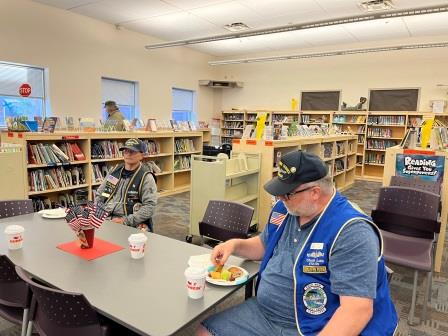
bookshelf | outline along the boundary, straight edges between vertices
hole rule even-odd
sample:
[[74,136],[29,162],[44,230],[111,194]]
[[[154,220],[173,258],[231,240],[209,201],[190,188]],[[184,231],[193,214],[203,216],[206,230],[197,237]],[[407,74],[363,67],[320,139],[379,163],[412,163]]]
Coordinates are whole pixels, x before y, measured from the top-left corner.
[[261,163],[259,185],[259,231],[263,230],[268,218],[271,207],[274,201],[272,196],[265,192],[263,188],[264,184],[277,174],[278,170],[277,164],[281,156],[291,151],[300,149],[320,156],[328,166],[336,186],[340,191],[352,185],[355,180],[356,157],[357,135],[335,135],[333,136],[327,136],[291,137],[286,140],[273,140],[269,141],[250,139],[238,139],[233,141],[233,154],[244,153],[260,153]]
[[324,123],[331,123],[332,121],[332,116],[334,112],[335,111],[301,111],[300,113],[301,123],[307,125],[320,125]]
[[[258,219],[259,209],[259,184],[260,162],[260,154],[254,153],[243,153],[240,157],[240,153],[232,152],[231,158],[229,159],[200,155],[195,155],[192,159],[192,175],[190,205],[190,234],[187,238],[188,242],[193,235],[199,235],[199,230],[198,223],[202,220],[209,201],[212,200],[225,200],[239,202],[250,206],[254,209],[254,213],[251,226],[255,226],[259,223]],[[213,188],[209,187],[213,184]]]
[[241,138],[242,136],[245,124],[245,110],[236,110],[234,111],[222,111],[223,117],[221,125],[221,141],[224,145],[224,143],[231,143],[233,138]]
[[[57,202],[66,199],[81,197],[92,199],[94,190],[99,186],[109,171],[123,160],[119,147],[129,138],[137,137],[148,144],[148,153],[143,160],[151,166],[153,161],[161,171],[156,173],[159,192],[160,197],[189,190],[190,182],[191,155],[202,153],[203,132],[116,132],[100,133],[78,132],[33,133],[1,132],[1,142],[20,144],[24,150],[20,154],[21,165],[17,165],[20,174],[24,182],[20,188],[24,190],[25,197],[45,199],[46,203]],[[69,144],[78,148],[82,155],[78,155],[62,162],[57,162],[58,155],[51,155],[50,151],[54,144],[63,150],[64,144]],[[45,180],[45,185],[36,183],[37,180]],[[35,160],[30,160],[32,152]],[[181,161],[187,166],[180,166]]]

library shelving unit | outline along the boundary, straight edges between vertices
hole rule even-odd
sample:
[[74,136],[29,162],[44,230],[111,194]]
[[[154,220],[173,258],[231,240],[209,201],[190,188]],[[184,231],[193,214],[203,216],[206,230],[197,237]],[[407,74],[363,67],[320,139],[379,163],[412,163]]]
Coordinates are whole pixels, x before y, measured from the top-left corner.
[[[1,132],[1,142],[20,144],[24,149],[20,156],[24,169],[17,168],[23,176],[24,183],[23,188],[26,197],[46,197],[52,202],[57,202],[60,195],[70,194],[80,189],[86,190],[89,200],[93,197],[93,191],[101,184],[103,177],[109,170],[124,159],[118,149],[128,138],[138,138],[147,143],[149,151],[144,160],[153,162],[162,170],[156,174],[159,196],[163,196],[185,191],[189,189],[190,181],[190,168],[184,168],[174,165],[189,162],[191,154],[200,154],[202,150],[203,133],[199,131],[195,132],[161,132],[69,132],[39,133],[27,132],[23,133],[15,132]],[[39,153],[44,153],[42,147],[54,145],[61,147],[65,144],[76,144],[83,156],[61,163],[56,163],[50,158],[41,157],[38,162],[31,160],[29,150],[39,147]],[[66,176],[69,182],[54,186],[45,176],[46,174],[60,182],[62,176]],[[33,182],[39,177],[45,179],[47,186]],[[175,146],[184,143],[188,143],[190,147]],[[75,178],[68,177],[77,175]]]
[[398,145],[406,133],[406,126],[408,113],[392,112],[369,112],[368,114],[366,132],[366,139],[364,151],[364,163],[363,178],[368,179],[382,179],[384,170],[385,154],[387,148]]
[[288,125],[294,122],[300,123],[300,113],[297,111],[272,111],[271,124],[273,124],[276,122],[281,122],[285,125]]
[[302,124],[309,125],[320,125],[326,123],[331,123],[332,121],[332,116],[334,112],[335,111],[300,111],[300,116]]
[[174,157],[173,172],[174,174],[173,187],[176,192],[188,191],[190,187],[191,171],[191,156],[195,154],[202,154],[202,134],[174,134]]
[[199,235],[199,231],[198,224],[202,219],[209,201],[212,200],[225,200],[239,202],[250,206],[255,209],[251,225],[252,226],[258,225],[259,207],[259,184],[260,162],[260,154],[256,153],[244,153],[242,154],[233,152],[230,159],[199,155],[192,156],[192,172],[190,202],[190,236],[186,238],[188,240],[194,235]]
[[333,125],[342,132],[356,134],[358,138],[357,140],[356,159],[356,167],[355,174],[357,177],[361,177],[363,173],[363,164],[364,150],[366,135],[366,131],[367,111],[339,111],[334,113],[332,120]]
[[234,155],[241,153],[260,153],[261,157],[260,179],[259,190],[259,231],[263,230],[268,218],[269,213],[274,201],[272,196],[265,192],[263,188],[264,184],[277,174],[278,170],[277,164],[283,154],[296,150],[302,150],[313,153],[321,157],[329,167],[329,171],[332,175],[335,184],[338,189],[342,190],[352,185],[355,179],[357,135],[335,135],[333,136],[327,136],[291,137],[286,140],[271,140],[239,139],[233,141],[233,151]]
[[242,136],[245,124],[245,110],[235,110],[233,111],[222,111],[223,117],[221,127],[221,141],[224,145],[224,143],[231,143],[233,138],[241,138]]
[[256,120],[258,112],[265,112],[267,115],[266,122],[265,120],[265,125],[269,125],[270,123],[271,114],[273,114],[269,111],[265,111],[251,110],[247,110],[249,111],[245,111],[244,116],[245,118],[244,127],[248,125],[253,125],[255,129],[255,127],[257,123],[257,120]]

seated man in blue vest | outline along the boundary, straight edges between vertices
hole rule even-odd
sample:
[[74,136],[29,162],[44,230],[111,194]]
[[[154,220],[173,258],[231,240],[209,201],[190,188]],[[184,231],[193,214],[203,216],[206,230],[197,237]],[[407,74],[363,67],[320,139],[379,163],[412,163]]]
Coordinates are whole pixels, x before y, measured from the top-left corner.
[[123,151],[124,163],[118,165],[112,170],[98,189],[95,194],[95,201],[105,203],[105,208],[109,213],[113,222],[138,228],[145,231],[153,232],[153,224],[152,219],[157,201],[157,186],[153,175],[147,166],[142,164],[143,157],[146,152],[146,146],[140,139],[128,139],[120,150]]
[[236,335],[240,336],[305,335],[333,336],[366,335],[385,336],[393,334],[397,324],[397,315],[390,297],[381,245],[382,241],[379,230],[368,216],[360,212],[335,190],[326,165],[318,156],[301,151],[294,151],[283,156],[279,164],[279,175],[264,185],[265,190],[279,199],[270,213],[268,224],[260,235],[246,240],[232,239],[215,247],[212,254],[212,263],[224,265],[231,254],[254,260],[262,260],[257,286],[257,295],[241,304],[210,317],[202,322],[197,334],[201,336],[210,335],[219,336]]

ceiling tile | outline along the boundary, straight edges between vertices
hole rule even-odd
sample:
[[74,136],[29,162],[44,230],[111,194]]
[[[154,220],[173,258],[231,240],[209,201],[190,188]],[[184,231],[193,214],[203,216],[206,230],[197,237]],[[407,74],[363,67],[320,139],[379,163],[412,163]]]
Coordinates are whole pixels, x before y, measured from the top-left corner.
[[35,0],[33,1],[37,2],[51,6],[57,7],[63,9],[68,9],[79,6],[83,5],[98,2],[102,0],[50,0]]
[[298,13],[302,13],[322,10],[314,0],[274,0],[276,1],[268,0],[236,0],[241,4],[249,8],[263,17],[268,20],[273,17],[279,16],[283,16],[289,14],[293,12]]
[[416,36],[442,34],[448,34],[448,13],[439,13],[433,14],[407,17],[403,19],[407,26],[412,36]]
[[145,20],[136,21],[123,24],[125,28],[133,30],[166,40],[174,40],[192,38],[219,34],[220,33],[224,33],[224,29],[220,29],[216,26],[196,16],[186,12],[180,12],[171,14],[159,16]]
[[410,36],[410,35],[403,20],[400,18],[396,18],[392,19],[386,19],[362,22],[346,24],[342,26],[360,41],[366,41],[379,40],[399,38],[406,38]]
[[315,0],[320,6],[322,8],[334,18],[337,17],[343,17],[347,16],[360,15],[365,13],[358,5],[361,0]]
[[398,9],[409,8],[413,8],[424,7],[443,4],[446,5],[448,2],[448,0],[423,0],[425,1],[417,0],[394,0],[393,2],[396,8]]
[[260,21],[261,17],[257,13],[250,9],[236,2],[232,1],[219,4],[196,9],[189,12],[208,21],[221,27],[225,26],[224,25],[236,22],[242,22],[250,26],[255,22]]
[[130,1],[116,0],[102,0],[102,1],[87,5],[75,8],[72,11],[80,14],[96,18],[100,20],[115,24],[134,20],[143,19],[179,11],[176,7],[166,4],[158,0],[132,0],[130,6]]
[[184,10],[189,10],[197,8],[204,7],[221,3],[233,1],[235,0],[187,0],[189,1],[181,0],[163,0],[167,3],[177,7]]
[[357,42],[356,38],[355,38],[348,32],[339,26],[330,26],[326,27],[323,27],[312,29],[297,31],[297,38],[301,39],[307,42],[313,46],[331,45]]

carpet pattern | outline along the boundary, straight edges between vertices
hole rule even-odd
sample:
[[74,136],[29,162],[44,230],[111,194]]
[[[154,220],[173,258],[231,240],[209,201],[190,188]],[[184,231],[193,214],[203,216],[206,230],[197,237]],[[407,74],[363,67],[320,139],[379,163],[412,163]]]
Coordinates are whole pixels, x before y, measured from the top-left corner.
[[[412,290],[413,274],[411,270],[393,265],[389,265],[394,271],[390,287],[394,303],[400,319],[396,334],[398,336],[448,336],[448,281],[447,252],[445,247],[442,272],[434,274],[430,305],[428,311],[428,320],[416,326],[410,326],[406,323],[410,307]],[[154,219],[156,233],[180,240],[185,242],[185,237],[189,232],[188,228],[189,222],[189,193],[178,194],[178,195],[160,198]],[[375,206],[379,189],[382,184],[374,182],[357,181],[353,187],[342,193],[350,199],[355,202],[368,214]],[[0,336],[20,336],[20,329],[0,319]],[[219,311],[243,301],[244,293],[241,289],[236,295],[219,304],[215,311]],[[423,292],[425,286],[425,274],[420,274],[419,279],[419,288],[416,315],[419,319],[422,308]],[[179,332],[174,336],[183,336],[194,335],[194,331],[200,322],[195,320],[190,326]],[[214,312],[210,312],[200,318],[202,319]]]

